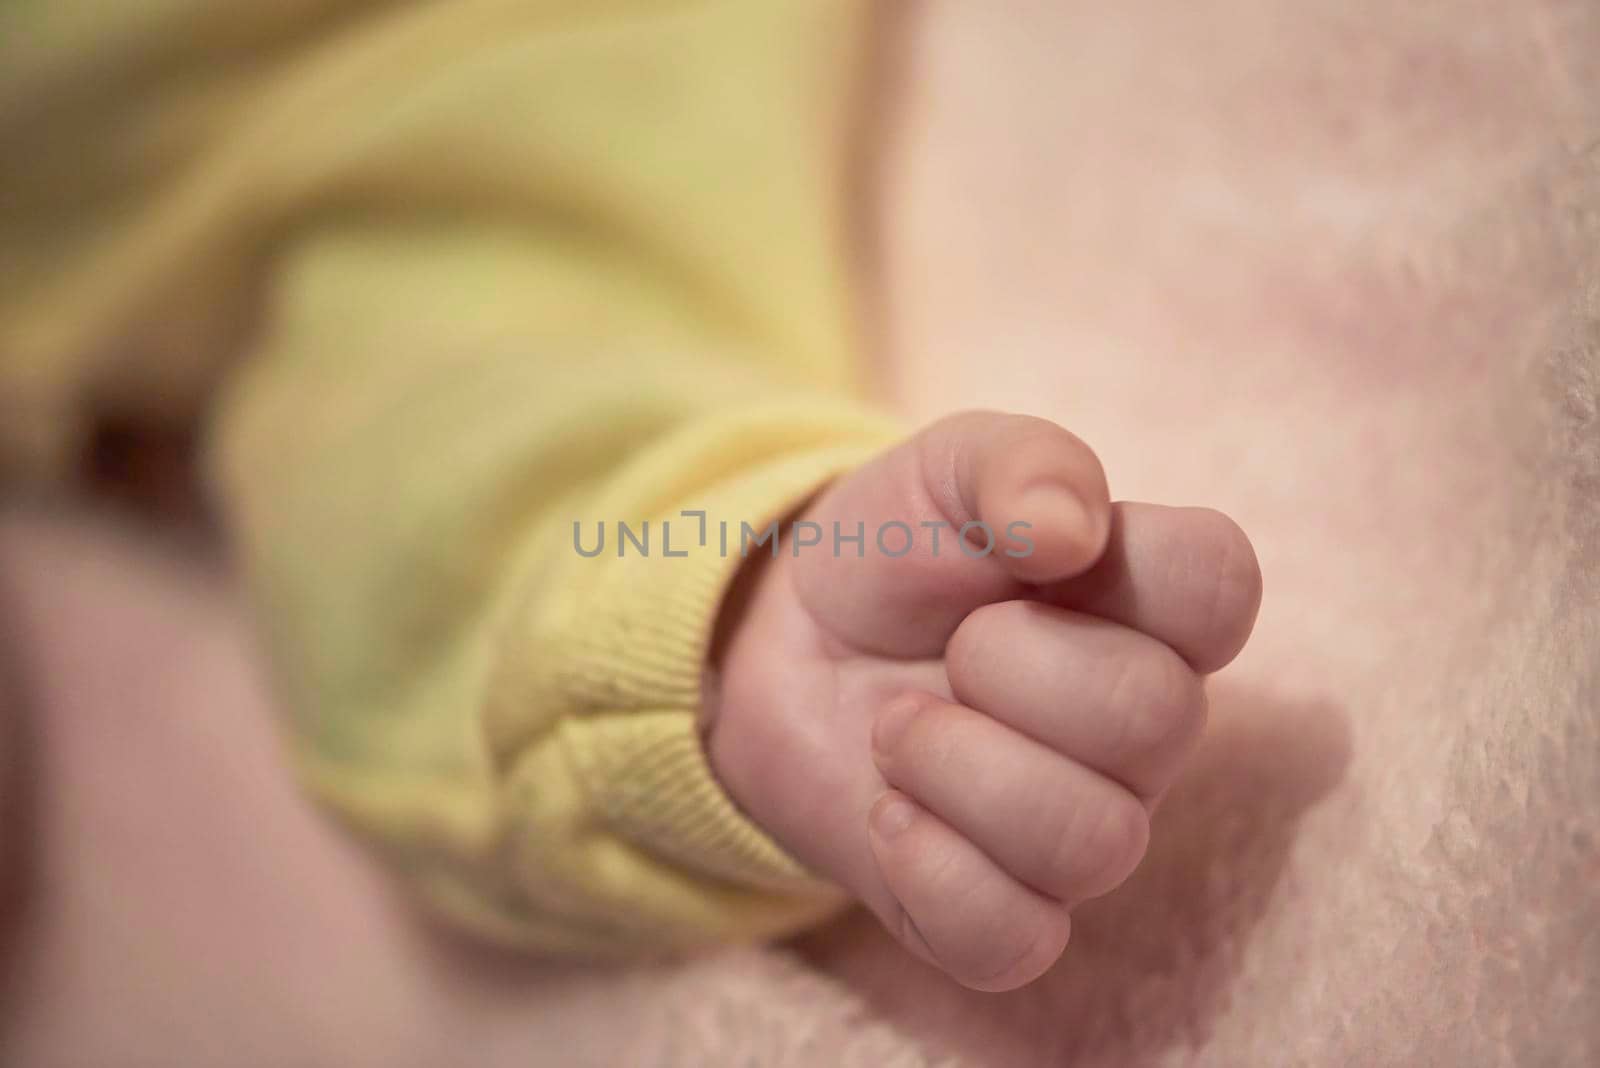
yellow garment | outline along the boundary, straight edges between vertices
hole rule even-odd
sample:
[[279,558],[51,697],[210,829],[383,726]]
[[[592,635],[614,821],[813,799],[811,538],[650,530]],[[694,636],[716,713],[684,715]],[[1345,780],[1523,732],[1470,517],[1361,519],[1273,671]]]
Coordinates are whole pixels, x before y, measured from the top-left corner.
[[[305,780],[437,904],[474,927],[554,952],[602,953],[772,935],[812,922],[839,902],[738,812],[713,779],[695,729],[702,670],[717,603],[741,559],[720,553],[715,524],[764,526],[895,438],[897,430],[857,405],[841,219],[846,123],[864,13],[837,1],[401,0],[147,1],[5,4],[0,21],[0,472],[65,471],[93,411],[162,419],[207,406],[208,475],[255,597]],[[616,557],[615,523],[652,520],[653,554]],[[661,554],[659,523],[685,509],[705,510],[713,535],[698,547],[693,518],[673,523],[673,559]],[[574,551],[573,521],[608,526],[607,552],[591,560]]]

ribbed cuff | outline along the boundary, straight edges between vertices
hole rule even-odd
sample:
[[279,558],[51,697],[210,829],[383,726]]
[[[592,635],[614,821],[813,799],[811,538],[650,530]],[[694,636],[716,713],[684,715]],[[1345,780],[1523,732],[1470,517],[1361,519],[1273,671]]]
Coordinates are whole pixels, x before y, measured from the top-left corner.
[[[736,806],[713,774],[697,731],[704,670],[719,605],[742,564],[742,523],[758,535],[786,517],[833,478],[862,464],[904,435],[900,426],[850,411],[789,409],[749,411],[652,450],[648,462],[620,474],[580,524],[579,542],[557,546],[559,582],[546,582],[529,631],[518,630],[502,656],[521,663],[497,685],[488,730],[497,764],[518,764],[529,746],[557,745],[580,798],[551,825],[534,810],[516,834],[540,836],[523,844],[540,859],[529,866],[578,863],[571,876],[600,900],[615,896],[618,909],[636,908],[666,924],[719,925],[742,934],[774,935],[819,918],[819,903],[840,897],[837,888],[809,874]],[[649,552],[615,542],[619,519],[637,534],[649,520]],[[603,848],[566,850],[553,848],[554,835],[582,839],[596,834],[612,840]],[[725,914],[719,919],[704,912],[707,903],[685,900],[699,886]],[[749,915],[733,915],[750,890],[758,891]],[[596,522],[607,526],[603,551],[589,558],[596,545]],[[555,769],[540,761],[549,794]],[[624,864],[614,848],[620,844],[633,859]],[[662,521],[669,523],[670,542],[663,543]]]

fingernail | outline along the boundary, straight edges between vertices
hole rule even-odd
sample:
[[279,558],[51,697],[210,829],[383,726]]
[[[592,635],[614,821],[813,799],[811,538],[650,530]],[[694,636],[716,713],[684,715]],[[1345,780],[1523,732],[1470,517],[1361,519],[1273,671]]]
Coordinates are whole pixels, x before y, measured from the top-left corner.
[[1060,531],[1081,542],[1088,543],[1094,539],[1094,533],[1088,509],[1076,494],[1062,486],[1052,483],[1044,483],[1028,489],[1020,497],[1022,514],[1019,518],[1029,523],[1034,530]]
[[916,696],[907,694],[894,698],[879,713],[874,724],[871,741],[874,753],[885,754],[891,752],[893,748],[919,710],[920,702]]
[[928,963],[942,970],[943,966],[939,962],[928,943],[913,919],[907,912],[901,930],[902,938],[912,952],[918,954]]
[[903,796],[894,792],[888,792],[880,799],[871,812],[871,821],[874,831],[883,839],[893,839],[902,833],[909,827],[916,815],[915,805]]

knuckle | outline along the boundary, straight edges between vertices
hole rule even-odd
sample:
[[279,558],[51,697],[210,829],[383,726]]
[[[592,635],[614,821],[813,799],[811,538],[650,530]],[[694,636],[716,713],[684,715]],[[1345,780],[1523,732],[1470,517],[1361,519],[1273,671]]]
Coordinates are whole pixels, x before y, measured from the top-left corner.
[[1009,936],[986,940],[978,946],[961,979],[968,986],[979,990],[1002,991],[1015,988],[1033,980],[1049,968],[1060,956],[1065,947],[1070,927],[1065,912],[1058,916],[1042,916],[1014,921]]
[[1103,893],[1121,883],[1133,870],[1143,856],[1149,840],[1148,814],[1144,806],[1130,794],[1121,794],[1105,805],[1088,839],[1087,852],[1098,862],[1092,884]]
[[1204,721],[1206,709],[1203,685],[1184,660],[1165,646],[1156,646],[1151,653],[1128,659],[1120,669],[1113,712],[1122,726],[1116,759],[1131,760],[1180,748],[1197,734]]
[[1234,521],[1220,512],[1205,510],[1209,532],[1197,541],[1191,572],[1195,577],[1195,596],[1210,630],[1227,638],[1226,649],[1231,654],[1243,641],[1254,618],[1262,594],[1262,577],[1258,560],[1249,539]]
[[1129,875],[1142,857],[1148,842],[1149,831],[1147,810],[1135,798],[1119,791],[1118,795],[1102,801],[1091,811],[1078,813],[1069,832],[1061,837],[1052,879],[1056,891],[1063,900],[1074,901],[1093,897],[1115,888]]

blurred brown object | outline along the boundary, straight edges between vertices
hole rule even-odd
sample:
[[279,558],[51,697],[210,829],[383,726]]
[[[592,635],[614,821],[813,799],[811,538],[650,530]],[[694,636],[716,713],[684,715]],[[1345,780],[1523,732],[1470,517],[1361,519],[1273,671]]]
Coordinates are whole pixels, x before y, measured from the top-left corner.
[[84,451],[81,473],[84,486],[89,495],[119,505],[150,518],[184,521],[199,519],[203,510],[195,470],[197,430],[191,425],[159,425],[111,416],[98,419],[91,430],[88,448]]

